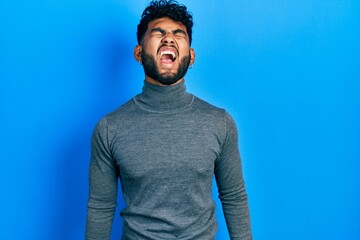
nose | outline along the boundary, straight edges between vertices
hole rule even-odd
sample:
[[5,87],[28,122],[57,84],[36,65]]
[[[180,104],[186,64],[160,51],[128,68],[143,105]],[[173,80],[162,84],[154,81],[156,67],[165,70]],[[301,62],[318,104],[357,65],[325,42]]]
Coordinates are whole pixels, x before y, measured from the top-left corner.
[[162,40],[162,43],[165,44],[174,44],[174,39],[172,33],[168,32],[164,35],[164,36]]

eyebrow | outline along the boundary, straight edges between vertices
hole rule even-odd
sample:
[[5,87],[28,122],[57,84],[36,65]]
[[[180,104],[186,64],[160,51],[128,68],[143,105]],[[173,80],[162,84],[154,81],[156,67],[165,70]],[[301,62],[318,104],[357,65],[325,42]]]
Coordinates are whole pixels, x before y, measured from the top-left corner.
[[[154,27],[151,31],[151,33],[155,32],[159,32],[164,35],[166,34],[166,31],[163,29],[159,27],[155,28]],[[186,32],[181,29],[176,29],[171,32],[174,34],[176,34],[181,33],[185,35],[187,35]]]

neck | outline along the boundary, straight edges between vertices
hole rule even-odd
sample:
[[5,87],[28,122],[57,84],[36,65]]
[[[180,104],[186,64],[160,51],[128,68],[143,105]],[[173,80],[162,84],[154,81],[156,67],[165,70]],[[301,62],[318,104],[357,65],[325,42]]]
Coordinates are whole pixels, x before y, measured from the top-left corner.
[[135,100],[143,109],[152,111],[163,112],[172,112],[190,106],[193,100],[193,95],[186,92],[185,81],[181,80],[172,85],[168,86],[158,84],[154,84],[146,80],[145,79],[142,93],[136,96]]

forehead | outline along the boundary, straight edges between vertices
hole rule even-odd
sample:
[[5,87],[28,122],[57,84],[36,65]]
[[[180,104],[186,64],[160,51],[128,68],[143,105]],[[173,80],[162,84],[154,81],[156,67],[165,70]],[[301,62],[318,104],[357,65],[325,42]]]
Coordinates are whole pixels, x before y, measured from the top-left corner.
[[182,24],[182,23],[174,21],[168,18],[159,18],[149,22],[147,31],[150,31],[155,28],[160,28],[165,30],[168,31],[179,29],[180,29],[187,33],[185,25]]

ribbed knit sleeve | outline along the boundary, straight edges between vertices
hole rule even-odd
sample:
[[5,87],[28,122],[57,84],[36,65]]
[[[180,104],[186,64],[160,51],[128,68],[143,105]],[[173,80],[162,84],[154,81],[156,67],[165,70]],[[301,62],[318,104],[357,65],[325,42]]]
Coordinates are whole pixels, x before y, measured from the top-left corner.
[[111,230],[114,213],[116,207],[116,203],[118,183],[118,169],[111,155],[108,139],[108,124],[105,117],[97,124],[93,133],[91,144],[91,156],[89,172],[89,193],[87,217],[86,228],[86,240],[106,240],[110,239]]
[[222,146],[221,152],[216,162],[215,173],[216,180],[219,191],[219,197],[221,201],[224,214],[230,237],[231,240],[248,240],[252,239],[248,202],[242,171],[240,156],[238,148],[238,135],[236,126],[232,118],[225,112],[225,122],[226,136]]

